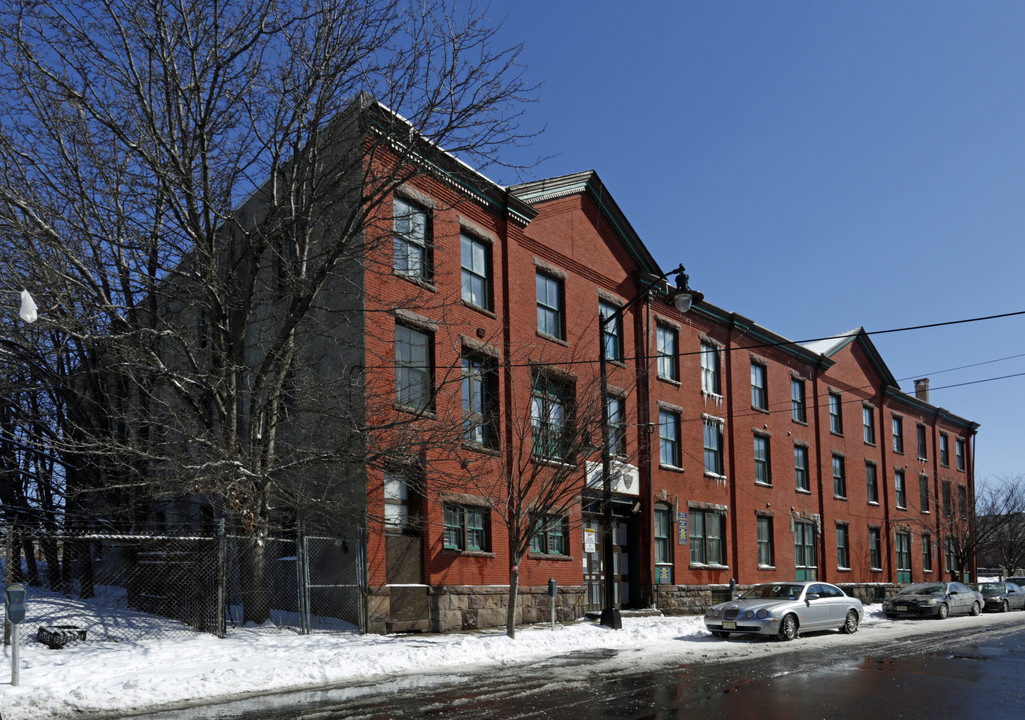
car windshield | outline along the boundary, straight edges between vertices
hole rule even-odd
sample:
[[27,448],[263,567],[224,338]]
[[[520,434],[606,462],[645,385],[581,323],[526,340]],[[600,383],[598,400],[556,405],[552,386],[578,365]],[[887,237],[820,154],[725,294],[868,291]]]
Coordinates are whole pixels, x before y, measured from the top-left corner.
[[791,599],[796,599],[800,596],[803,589],[803,585],[779,584],[765,584],[756,586],[741,595],[741,599],[778,599],[782,598]]
[[919,585],[912,585],[905,588],[898,593],[900,595],[943,595],[945,592],[945,586],[941,584],[921,584]]
[[985,596],[989,596],[999,594],[1005,592],[1005,587],[1003,584],[993,583],[983,583],[976,588]]

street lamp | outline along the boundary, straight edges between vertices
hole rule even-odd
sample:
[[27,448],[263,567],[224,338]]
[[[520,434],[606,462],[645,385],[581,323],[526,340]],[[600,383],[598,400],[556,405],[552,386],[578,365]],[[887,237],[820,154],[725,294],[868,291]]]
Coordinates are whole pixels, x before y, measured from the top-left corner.
[[622,626],[620,611],[615,605],[615,587],[613,581],[613,562],[614,552],[612,532],[613,522],[612,497],[611,456],[607,395],[608,391],[605,328],[622,317],[625,311],[645,297],[670,275],[676,275],[676,288],[668,293],[669,298],[681,313],[687,312],[695,302],[701,302],[703,295],[690,289],[688,276],[682,263],[677,269],[661,274],[644,287],[638,295],[606,317],[599,316],[599,360],[600,376],[602,488],[603,518],[603,542],[602,553],[605,579],[603,605],[600,618],[600,625],[619,630]]

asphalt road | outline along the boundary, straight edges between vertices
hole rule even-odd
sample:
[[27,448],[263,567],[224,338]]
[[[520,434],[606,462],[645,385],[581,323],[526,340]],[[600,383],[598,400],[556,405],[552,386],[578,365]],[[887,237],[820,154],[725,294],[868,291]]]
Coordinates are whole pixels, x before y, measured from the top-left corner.
[[971,718],[1022,717],[1025,701],[1025,625],[1017,622],[946,628],[908,637],[871,640],[869,632],[841,658],[834,647],[801,647],[801,640],[789,644],[786,652],[745,659],[695,662],[689,657],[648,660],[642,669],[611,651],[576,653],[533,665],[507,668],[478,675],[408,676],[377,684],[279,695],[232,704],[138,717],[153,720],[213,718],[243,720],[367,720],[436,718],[448,720],[530,719],[573,720],[623,719],[656,720],[727,717],[738,720],[879,718]]

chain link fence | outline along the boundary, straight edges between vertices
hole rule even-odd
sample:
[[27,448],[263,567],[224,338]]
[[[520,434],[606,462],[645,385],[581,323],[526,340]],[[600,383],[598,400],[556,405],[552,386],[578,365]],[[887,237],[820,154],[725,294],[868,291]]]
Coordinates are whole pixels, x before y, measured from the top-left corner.
[[[19,643],[78,640],[84,635],[87,641],[127,641],[151,638],[182,638],[205,632],[222,636],[244,627],[293,628],[304,634],[316,631],[362,631],[366,628],[364,555],[361,532],[348,537],[308,536],[300,532],[296,538],[257,538],[219,533],[208,536],[187,536],[84,533],[44,534],[10,526],[0,526],[3,549],[3,577],[6,584],[22,583],[28,591],[27,613],[19,631]],[[5,622],[5,643],[9,642],[9,625]]]

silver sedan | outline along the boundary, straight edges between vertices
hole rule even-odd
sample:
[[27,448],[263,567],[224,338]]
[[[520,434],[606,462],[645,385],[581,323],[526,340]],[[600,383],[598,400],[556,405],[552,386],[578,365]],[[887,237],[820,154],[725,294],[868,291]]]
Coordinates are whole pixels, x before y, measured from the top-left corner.
[[704,618],[705,627],[716,637],[725,637],[734,633],[747,633],[776,636],[783,640],[793,640],[799,632],[837,629],[845,633],[856,633],[863,615],[862,601],[847,595],[838,587],[824,582],[776,582],[756,585],[734,600],[716,605],[707,609]]
[[886,599],[883,604],[883,611],[888,618],[907,617],[934,617],[945,620],[949,615],[962,614],[979,615],[984,603],[982,594],[959,582],[938,581],[915,583],[904,588],[899,593]]

